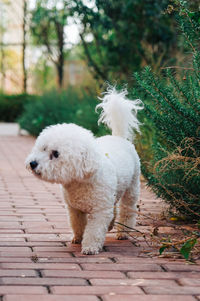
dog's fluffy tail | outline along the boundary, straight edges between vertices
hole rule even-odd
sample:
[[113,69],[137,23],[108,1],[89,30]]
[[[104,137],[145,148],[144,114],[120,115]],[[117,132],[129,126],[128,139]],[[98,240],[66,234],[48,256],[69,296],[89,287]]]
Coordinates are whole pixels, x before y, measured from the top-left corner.
[[98,124],[103,123],[107,125],[112,131],[112,135],[119,136],[129,140],[133,140],[134,130],[140,133],[139,127],[140,123],[137,118],[137,111],[143,109],[142,101],[138,99],[134,100],[130,100],[125,97],[128,93],[126,89],[119,91],[116,90],[115,87],[109,87],[102,98],[98,98],[103,101],[96,106],[96,110],[99,108],[103,108],[98,121]]

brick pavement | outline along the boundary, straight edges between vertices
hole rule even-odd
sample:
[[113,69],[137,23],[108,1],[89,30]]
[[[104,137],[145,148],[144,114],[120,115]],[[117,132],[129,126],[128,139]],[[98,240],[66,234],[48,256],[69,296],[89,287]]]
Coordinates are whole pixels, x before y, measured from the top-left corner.
[[[69,244],[72,234],[66,218],[66,210],[61,195],[59,185],[53,185],[40,181],[27,172],[24,166],[24,161],[34,142],[31,137],[19,137],[5,136],[0,138],[0,285],[0,291],[1,301],[72,301],[136,301],[189,301],[200,300],[200,265],[188,265],[182,260],[175,260],[155,257],[151,258],[151,247],[147,246],[143,238],[138,237],[139,244],[135,245],[134,241],[116,241],[113,233],[108,233],[106,240],[104,250],[101,254],[94,256],[85,256],[80,253],[80,246]],[[141,195],[141,212],[148,212],[159,213],[162,206],[161,202],[155,199],[153,195],[143,187]],[[138,230],[147,231],[151,230],[152,225],[140,216]],[[165,226],[163,230],[166,234],[168,230]]]

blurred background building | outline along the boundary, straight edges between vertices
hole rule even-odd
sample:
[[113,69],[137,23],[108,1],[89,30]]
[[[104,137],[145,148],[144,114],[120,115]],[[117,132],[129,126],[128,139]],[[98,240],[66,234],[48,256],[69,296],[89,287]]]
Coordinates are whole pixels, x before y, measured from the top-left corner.
[[[34,0],[17,0],[13,1],[5,0],[0,0],[0,91],[10,94],[16,93],[20,93],[25,91],[29,93],[38,93],[43,90],[45,86],[49,89],[55,87],[56,78],[57,76],[55,66],[44,58],[41,47],[35,46],[32,42],[28,28],[29,24],[29,12],[34,6]],[[80,85],[81,83],[91,79],[88,69],[82,60],[73,56],[73,58],[66,59],[64,63],[64,82],[63,87],[65,88],[69,85]],[[76,43],[78,35],[77,29],[73,24],[70,28],[66,28],[67,34],[72,41],[72,43]]]

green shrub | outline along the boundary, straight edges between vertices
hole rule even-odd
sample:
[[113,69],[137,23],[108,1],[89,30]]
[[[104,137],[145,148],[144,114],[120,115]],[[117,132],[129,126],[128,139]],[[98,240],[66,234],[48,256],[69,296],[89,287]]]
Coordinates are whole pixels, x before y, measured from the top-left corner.
[[[145,110],[140,110],[142,111],[138,112],[138,118],[141,124],[140,127],[141,134],[136,134],[136,137],[134,143],[135,145],[140,158],[142,158],[142,161],[145,162],[149,162],[153,157],[153,151],[151,147],[153,143],[153,139],[155,134],[155,130],[153,126],[151,121],[147,118]],[[133,99],[139,98],[135,96],[130,97]],[[140,100],[141,98],[143,101],[144,98],[140,96]],[[138,92],[137,95],[138,96]]]
[[59,123],[75,123],[86,128],[91,130],[95,135],[99,135],[105,131],[102,127],[98,127],[97,120],[98,116],[95,112],[95,107],[98,102],[97,97],[89,94],[83,91],[76,90],[69,88],[68,90],[60,93],[53,91],[45,94],[41,96],[37,96],[34,101],[29,102],[25,105],[25,109],[23,113],[18,120],[21,127],[26,130],[32,135],[36,136],[47,126]]
[[0,94],[0,121],[3,122],[15,122],[16,120],[22,113],[23,112],[25,103],[31,99],[33,98],[33,96],[25,94],[14,95],[10,95]]
[[176,210],[179,214],[181,213],[184,217],[194,221],[199,220],[200,214],[200,106],[199,102],[200,98],[200,54],[199,50],[200,32],[200,13],[196,12],[190,13],[183,1],[180,1],[180,10],[178,18],[186,40],[191,47],[193,55],[193,60],[189,61],[189,66],[175,70],[183,70],[177,74],[172,68],[168,68],[163,72],[163,76],[156,76],[148,66],[142,73],[136,73],[135,75],[139,88],[134,91],[145,103],[145,113],[155,132],[152,145],[153,157],[149,164],[145,163],[142,159],[142,167],[143,173],[147,179],[148,183],[156,193],[158,197],[160,197],[167,201],[171,206],[172,211]]

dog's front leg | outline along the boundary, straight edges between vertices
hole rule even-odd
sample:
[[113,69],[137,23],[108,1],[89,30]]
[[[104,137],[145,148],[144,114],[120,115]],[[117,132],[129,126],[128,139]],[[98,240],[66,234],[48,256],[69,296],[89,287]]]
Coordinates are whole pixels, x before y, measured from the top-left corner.
[[76,244],[80,244],[82,240],[83,234],[85,228],[86,222],[87,221],[86,214],[72,207],[68,204],[69,215],[70,219],[70,223],[73,230],[74,236],[72,240],[72,243]]
[[91,255],[93,254],[97,254],[102,250],[105,238],[106,233],[108,229],[110,223],[113,218],[113,209],[108,209],[110,210],[99,211],[88,215],[88,218],[87,223],[83,237],[82,244],[82,253],[85,254]]

